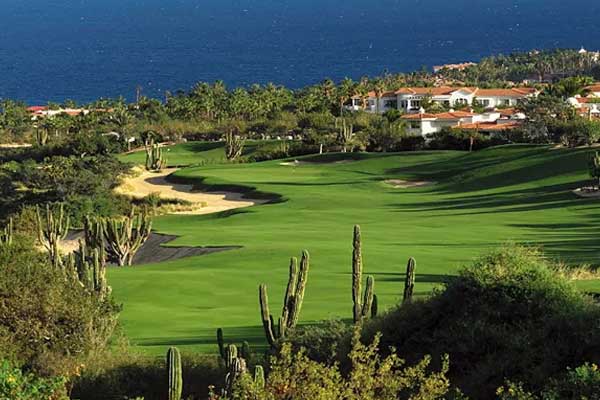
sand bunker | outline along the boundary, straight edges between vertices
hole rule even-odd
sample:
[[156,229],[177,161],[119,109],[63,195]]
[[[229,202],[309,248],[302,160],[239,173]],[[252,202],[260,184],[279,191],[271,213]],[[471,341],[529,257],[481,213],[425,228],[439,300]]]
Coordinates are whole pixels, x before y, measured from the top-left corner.
[[409,181],[397,179],[390,179],[385,181],[385,183],[392,186],[394,188],[404,189],[409,188],[427,187],[435,184],[435,182],[429,181]]
[[215,213],[228,210],[252,206],[258,204],[264,204],[267,200],[248,199],[243,197],[243,194],[231,192],[212,192],[208,193],[204,192],[194,191],[192,185],[171,183],[166,180],[166,177],[176,171],[176,168],[169,168],[156,173],[145,171],[136,176],[130,177],[126,177],[121,185],[115,189],[116,192],[134,198],[142,198],[155,193],[164,199],[177,200],[181,200],[190,203],[191,207],[186,207],[185,211],[173,211],[172,214],[193,214],[197,215]]
[[[152,233],[133,259],[133,265],[137,265],[163,262],[188,257],[203,255],[240,248],[240,246],[206,247],[176,246],[178,247],[168,246],[161,246],[174,240],[178,237],[177,236]],[[79,248],[79,240],[83,238],[83,231],[71,231],[64,240],[60,242],[61,251],[66,254],[71,253]]]
[[572,191],[574,194],[580,197],[585,198],[600,198],[600,190],[596,190],[595,188],[589,187],[582,187],[584,188],[579,188]]

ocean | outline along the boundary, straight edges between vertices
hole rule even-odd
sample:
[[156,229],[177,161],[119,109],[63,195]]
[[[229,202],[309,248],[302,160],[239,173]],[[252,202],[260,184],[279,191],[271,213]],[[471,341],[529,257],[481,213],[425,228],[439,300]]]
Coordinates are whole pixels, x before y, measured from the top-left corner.
[[296,88],[318,82],[327,77],[338,80],[346,76],[356,79],[363,75],[375,75],[384,72],[405,72],[438,64],[477,60],[487,55],[532,49],[585,47],[592,50],[600,49],[600,1],[565,2],[560,0],[103,0],[3,0],[0,5],[0,98],[18,99],[33,105],[68,100],[88,102],[101,97],[123,97],[132,100],[139,85],[144,95],[163,99],[165,91],[187,90],[197,81],[224,80],[229,87],[270,82]]

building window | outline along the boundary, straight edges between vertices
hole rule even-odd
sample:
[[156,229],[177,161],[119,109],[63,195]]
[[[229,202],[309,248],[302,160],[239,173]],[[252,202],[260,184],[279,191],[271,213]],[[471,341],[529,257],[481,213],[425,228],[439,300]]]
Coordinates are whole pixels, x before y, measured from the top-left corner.
[[466,105],[468,103],[466,99],[462,98],[460,98],[455,101],[456,106],[457,105]]
[[408,101],[404,100],[400,101],[400,108],[405,109],[407,109],[408,105]]
[[421,106],[421,101],[419,100],[413,100],[412,103],[412,109],[419,109]]
[[395,100],[385,100],[384,103],[384,107],[387,108],[397,108],[397,101]]
[[490,100],[488,99],[482,99],[484,100],[478,99],[477,102],[480,106],[487,107],[490,105]]

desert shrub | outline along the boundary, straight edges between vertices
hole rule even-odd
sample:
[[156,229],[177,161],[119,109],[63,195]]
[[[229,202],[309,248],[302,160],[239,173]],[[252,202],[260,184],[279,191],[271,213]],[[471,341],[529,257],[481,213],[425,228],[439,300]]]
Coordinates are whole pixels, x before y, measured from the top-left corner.
[[450,377],[467,395],[480,399],[491,398],[506,379],[523,382],[533,390],[541,390],[549,377],[557,375],[567,367],[598,359],[600,350],[597,344],[600,339],[597,327],[600,322],[600,308],[574,287],[573,283],[556,273],[548,261],[536,250],[515,246],[506,246],[487,255],[461,270],[457,278],[450,281],[444,290],[436,293],[428,300],[401,307],[371,322],[365,330],[365,337],[374,337],[377,332],[383,332],[383,347],[396,346],[400,355],[410,361],[419,359],[426,354],[432,354],[434,359],[448,352],[452,361]]
[[406,136],[401,139],[397,150],[404,151],[411,151],[420,150],[425,147],[425,139],[421,136]]
[[473,150],[478,150],[497,145],[506,144],[507,140],[501,136],[493,137],[473,132],[465,131],[458,129],[443,128],[441,131],[428,135],[428,147],[437,150],[469,150],[471,139],[473,139]]
[[315,145],[310,145],[299,142],[281,142],[279,143],[267,143],[259,145],[255,152],[247,158],[247,161],[252,162],[257,162],[280,159],[311,154],[318,153],[319,147]]
[[229,399],[234,400],[285,400],[289,399],[300,400],[328,400],[332,399],[347,400],[355,399],[368,400],[391,400],[408,398],[426,400],[443,399],[448,394],[450,385],[446,375],[448,368],[448,360],[444,357],[440,371],[430,371],[431,359],[427,356],[414,365],[408,366],[394,352],[385,357],[379,356],[379,335],[368,345],[361,344],[357,330],[352,341],[352,349],[349,355],[351,367],[347,374],[342,373],[337,363],[332,365],[311,360],[303,350],[293,352],[291,345],[285,344],[282,348],[280,354],[272,359],[269,374],[264,388],[256,385],[248,375],[243,376],[238,382]]
[[304,350],[307,357],[314,361],[325,363],[331,363],[338,359],[338,355],[342,354],[345,355],[349,353],[349,340],[352,334],[352,327],[340,320],[329,320],[316,325],[310,325],[298,326],[286,336],[285,342],[290,344],[295,351]]
[[[167,398],[168,380],[164,357],[158,358],[138,353],[124,345],[114,351],[94,360],[74,382],[72,397],[81,400],[107,400],[142,397],[146,400],[163,400]],[[210,384],[222,384],[226,373],[218,358],[214,356],[191,353],[182,353],[183,398],[191,400],[205,400],[208,396],[208,388]]]
[[126,212],[129,203],[125,199],[114,194],[112,190],[119,182],[119,174],[127,170],[128,166],[122,163],[112,155],[90,156],[92,157],[60,156],[50,157],[39,163],[31,159],[21,162],[8,162],[0,166],[0,181],[2,185],[0,201],[0,217],[5,217],[10,214],[16,213],[25,206],[55,202],[62,202],[67,204],[67,211],[70,215],[74,224],[80,225],[85,215],[90,214],[109,216]]
[[550,379],[550,383],[538,394],[527,391],[522,383],[517,383],[508,382],[497,390],[498,398],[502,400],[596,400],[600,399],[600,370],[596,364],[586,363],[578,368],[568,368],[566,373],[562,374],[556,378]]
[[62,376],[70,378],[78,374],[90,354],[104,351],[115,327],[117,315],[120,308],[109,299],[103,300],[96,296],[90,295],[79,283],[65,277],[64,272],[50,266],[46,255],[36,251],[33,243],[21,238],[11,246],[0,246],[0,345],[0,358],[9,360],[17,366],[41,376]]
[[65,379],[60,377],[54,378],[41,378],[29,373],[25,373],[19,368],[14,367],[6,359],[0,362],[0,399],[5,400],[68,400],[65,391]]

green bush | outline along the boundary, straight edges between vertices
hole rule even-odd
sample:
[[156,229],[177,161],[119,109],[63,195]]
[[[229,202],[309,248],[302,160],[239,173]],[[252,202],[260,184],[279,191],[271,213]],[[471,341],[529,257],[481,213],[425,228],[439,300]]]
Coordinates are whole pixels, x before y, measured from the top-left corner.
[[29,373],[25,373],[20,369],[13,366],[6,359],[0,362],[0,400],[67,400],[65,389],[66,380],[60,377],[54,378],[41,378]]
[[102,300],[86,291],[78,282],[65,278],[64,272],[49,265],[48,258],[45,254],[37,252],[33,243],[19,238],[11,246],[0,246],[0,358],[9,360],[17,366],[41,376],[62,376],[70,378],[78,374],[90,355],[104,351],[115,327],[119,308],[110,299]]
[[445,128],[440,131],[429,135],[428,147],[435,150],[469,150],[471,138],[473,138],[473,150],[478,150],[497,145],[506,144],[508,141],[500,136],[496,137],[458,129]]
[[264,387],[255,384],[248,374],[243,375],[234,386],[233,393],[229,395],[229,400],[334,400],[390,400],[405,398],[425,400],[444,399],[449,392],[450,385],[446,375],[448,368],[448,359],[444,357],[440,371],[430,370],[431,357],[425,357],[414,365],[408,366],[394,353],[384,357],[379,356],[379,336],[376,336],[370,345],[360,343],[358,331],[353,337],[351,350],[349,354],[350,369],[347,374],[342,373],[338,365],[322,363],[311,360],[304,351],[292,351],[291,345],[287,344],[283,346],[280,354],[272,359],[269,374]]
[[492,398],[496,389],[502,385],[505,379],[524,383],[534,391],[544,387],[549,377],[556,375],[568,367],[599,359],[600,355],[600,333],[597,328],[600,323],[600,308],[563,277],[553,271],[552,265],[535,250],[514,246],[507,246],[483,257],[461,271],[458,277],[447,284],[445,290],[435,293],[430,299],[400,307],[373,321],[366,327],[365,337],[374,337],[377,332],[383,332],[382,347],[395,346],[401,355],[411,362],[431,353],[435,358],[448,353],[452,362],[449,377],[468,395],[478,399]]
[[[83,400],[99,400],[131,398],[142,397],[146,400],[163,400],[167,398],[168,386],[168,377],[164,358],[156,358],[134,352],[124,345],[114,351],[92,361],[82,373],[74,382],[71,398]],[[210,384],[222,384],[226,373],[217,356],[189,353],[182,353],[183,399],[204,400],[208,397],[208,388]]]

